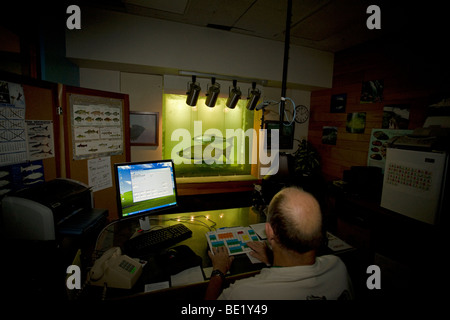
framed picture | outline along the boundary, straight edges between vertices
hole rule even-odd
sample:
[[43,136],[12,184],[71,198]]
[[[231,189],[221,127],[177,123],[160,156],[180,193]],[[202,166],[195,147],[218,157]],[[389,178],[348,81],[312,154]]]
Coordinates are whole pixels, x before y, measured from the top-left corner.
[[365,129],[366,119],[366,112],[357,112],[353,113],[348,113],[347,116],[346,127],[346,131],[350,133],[364,133]]
[[360,103],[375,103],[383,101],[384,80],[374,80],[372,81],[364,81],[362,84],[361,94],[360,99]]
[[336,145],[338,129],[337,127],[327,126],[323,126],[322,141],[323,144],[334,145]]
[[346,109],[346,106],[347,94],[345,93],[341,94],[338,94],[332,95],[331,99],[330,112],[333,113],[344,113]]
[[158,120],[159,114],[156,112],[140,112],[130,111],[130,146],[158,146]]
[[409,124],[410,106],[409,104],[396,104],[394,105],[385,105],[383,109],[382,128],[385,129],[408,129]]

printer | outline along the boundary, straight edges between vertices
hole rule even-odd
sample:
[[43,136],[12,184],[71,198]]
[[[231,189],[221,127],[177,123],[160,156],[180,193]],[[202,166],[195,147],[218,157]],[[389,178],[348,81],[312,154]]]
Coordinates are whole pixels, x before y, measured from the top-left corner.
[[93,208],[93,195],[91,189],[80,182],[69,179],[58,178],[33,187],[21,190],[4,197],[2,201],[2,217],[3,233],[6,239],[29,240],[40,240],[45,241],[58,239],[65,236],[81,236],[87,234],[91,230],[97,229],[100,225],[105,223],[108,213],[108,209],[99,209]]

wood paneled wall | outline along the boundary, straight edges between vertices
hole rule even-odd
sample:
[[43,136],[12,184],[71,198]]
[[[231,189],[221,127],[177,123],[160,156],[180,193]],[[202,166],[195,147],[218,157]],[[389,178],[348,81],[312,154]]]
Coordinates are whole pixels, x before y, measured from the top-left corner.
[[[333,78],[333,87],[329,89],[312,92],[311,101],[308,140],[319,150],[324,176],[329,179],[342,178],[343,171],[353,166],[366,166],[370,138],[371,128],[381,128],[382,124],[383,106],[394,104],[410,104],[409,130],[422,126],[426,116],[426,110],[433,96],[449,90],[448,71],[447,59],[435,51],[420,47],[391,41],[391,42],[377,42],[353,48],[336,54]],[[361,88],[364,81],[383,79],[384,82],[383,102],[378,103],[360,103]],[[346,125],[347,113],[366,112],[366,122],[364,134],[346,133]],[[346,113],[330,113],[331,95],[347,93]],[[322,132],[324,126],[333,126],[338,128],[336,145],[322,144]]]

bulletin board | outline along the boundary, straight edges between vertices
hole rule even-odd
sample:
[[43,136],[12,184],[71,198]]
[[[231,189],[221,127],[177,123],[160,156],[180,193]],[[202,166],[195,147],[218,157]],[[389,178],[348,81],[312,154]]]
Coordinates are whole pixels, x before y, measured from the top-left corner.
[[0,149],[1,157],[0,163],[1,167],[0,196],[5,195],[12,191],[33,186],[56,178],[61,176],[60,155],[60,146],[56,141],[60,130],[57,112],[57,84],[8,73],[0,71],[0,109],[1,117],[0,134],[1,145]]
[[114,220],[118,218],[116,200],[115,182],[113,168],[115,163],[126,162],[130,161],[129,124],[129,100],[128,95],[124,94],[74,87],[64,85],[62,95],[63,99],[65,154],[66,177],[91,185],[95,170],[101,171],[105,179],[112,184],[97,190],[93,188],[94,200],[94,207],[99,208],[105,208],[109,210],[109,220]]
[[[49,83],[45,84],[41,82],[40,86],[28,84],[23,84],[23,88],[27,106],[25,119],[29,121],[42,121],[51,122],[53,131],[52,133],[53,139],[52,141],[53,145],[49,154],[43,161],[45,180],[49,181],[61,176],[60,155],[60,147],[58,140],[60,130],[57,112],[57,85]],[[47,145],[51,144],[47,141],[42,142]],[[48,152],[49,148],[45,149],[41,151]]]

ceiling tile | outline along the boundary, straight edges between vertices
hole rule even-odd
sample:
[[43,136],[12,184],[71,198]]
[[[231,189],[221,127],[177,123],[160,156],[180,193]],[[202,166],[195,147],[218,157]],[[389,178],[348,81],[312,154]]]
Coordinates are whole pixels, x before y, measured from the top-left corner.
[[163,0],[123,0],[123,3],[137,6],[145,8],[155,9],[157,10],[180,14],[184,13],[187,6],[188,0],[169,0],[171,1]]
[[322,41],[348,29],[356,24],[360,24],[361,28],[365,28],[365,19],[367,19],[366,8],[362,1],[352,0],[339,1],[332,1],[311,15],[300,21],[296,25],[292,26],[291,33],[293,37],[316,41]]
[[[92,3],[105,6],[109,9],[123,11],[133,14],[205,27],[213,27],[238,33],[284,42],[285,38],[287,7],[288,0],[171,0],[108,0],[106,5],[104,0],[92,0]],[[365,27],[367,16],[366,10],[373,0],[293,0],[290,35],[290,43],[294,45],[300,45],[333,52],[339,51],[373,38],[384,32],[376,32],[368,33]],[[392,10],[397,7],[403,8],[400,4],[395,5],[389,0],[376,0],[382,4],[383,22],[386,26],[386,16],[394,16],[393,21],[398,22],[397,10]]]

